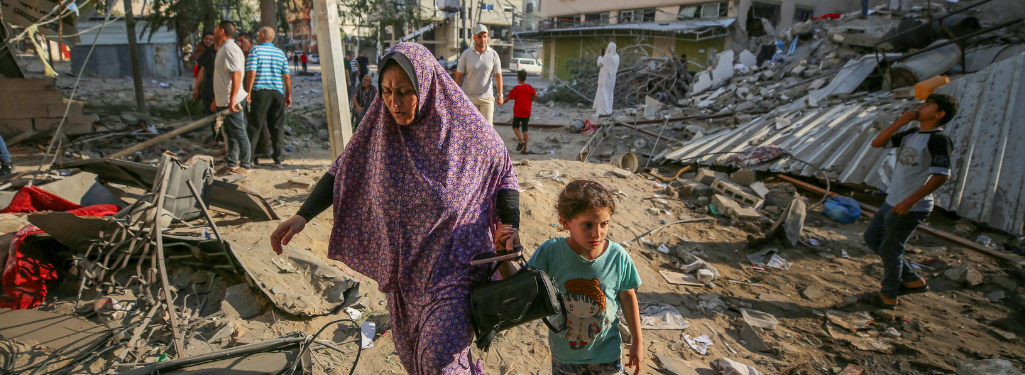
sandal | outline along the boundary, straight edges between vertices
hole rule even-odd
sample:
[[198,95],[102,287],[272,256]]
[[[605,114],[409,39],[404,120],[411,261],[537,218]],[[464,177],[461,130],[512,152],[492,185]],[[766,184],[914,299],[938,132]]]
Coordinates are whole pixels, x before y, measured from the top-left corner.
[[535,152],[531,151],[521,151],[521,154],[528,155],[532,155],[536,154]]
[[522,151],[525,145],[525,144],[521,142],[517,144],[516,151]]
[[897,304],[890,305],[884,302],[878,292],[866,292],[854,295],[857,297],[857,302],[865,304],[881,309],[892,310],[896,310]]
[[913,294],[924,293],[930,290],[928,284],[920,287],[909,287],[902,284],[898,288],[898,296]]
[[239,175],[243,176],[247,175],[250,171],[251,170],[241,167],[235,167],[237,168],[232,168],[227,171],[226,174],[229,175]]

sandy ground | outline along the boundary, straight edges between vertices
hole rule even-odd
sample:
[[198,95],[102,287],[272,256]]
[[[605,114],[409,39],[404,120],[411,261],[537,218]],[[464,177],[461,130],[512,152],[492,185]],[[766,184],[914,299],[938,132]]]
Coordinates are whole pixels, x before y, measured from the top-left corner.
[[[869,216],[854,224],[837,224],[817,212],[810,212],[802,238],[820,241],[819,247],[799,246],[779,254],[793,263],[789,270],[755,270],[747,260],[745,246],[749,236],[759,236],[768,228],[764,225],[736,226],[725,220],[672,226],[644,237],[647,242],[666,245],[674,251],[666,255],[639,241],[627,247],[641,275],[640,300],[674,305],[692,325],[686,330],[646,330],[643,374],[670,374],[655,359],[658,355],[681,361],[697,369],[708,369],[710,361],[723,356],[753,365],[771,375],[801,365],[793,374],[831,374],[850,364],[858,364],[873,374],[916,374],[953,373],[959,361],[986,358],[1003,358],[1025,366],[1025,349],[1020,338],[1025,332],[1021,277],[989,257],[921,235],[910,243],[922,253],[908,255],[913,261],[938,267],[921,273],[929,280],[933,292],[903,298],[896,313],[871,310],[874,321],[855,334],[826,323],[823,313],[853,293],[877,289],[882,270],[878,259],[861,241]],[[589,137],[562,129],[531,129],[531,147],[538,155],[524,155],[514,152],[516,141],[511,127],[497,127],[514,161],[529,159],[529,164],[516,166],[521,185],[522,239],[528,254],[549,238],[568,235],[556,229],[555,198],[565,183],[550,177],[557,171],[560,180],[593,179],[621,192],[609,239],[626,244],[644,232],[678,219],[707,217],[697,212],[707,201],[656,200],[664,187],[641,174],[624,179],[611,175],[612,165],[572,162]],[[294,148],[281,167],[258,166],[241,183],[268,199],[283,219],[295,214],[309,190],[287,182],[291,179],[317,180],[332,163],[326,142],[317,136],[316,116],[306,116],[287,139]],[[550,358],[544,326],[538,321],[501,334],[489,352],[472,352],[483,361],[489,374],[550,374]],[[309,318],[290,316],[266,305],[259,317],[239,322],[232,343],[237,344],[269,339],[293,331],[315,332],[332,320],[349,317],[345,313]],[[683,249],[704,256],[723,276],[713,287],[687,287],[668,284],[658,272],[664,270],[678,271],[679,260],[672,254]],[[780,319],[779,328],[762,334],[772,351],[763,354],[740,340],[741,307],[766,312]],[[389,333],[377,337],[374,347],[363,351],[356,374],[403,373]],[[130,102],[133,98],[130,81],[83,78],[81,100]],[[264,240],[272,223],[254,223],[220,211],[214,219],[239,242],[253,244]],[[326,259],[329,233],[333,220],[324,213],[309,224],[290,246],[306,249]],[[371,319],[383,319],[387,313],[384,297],[373,281],[353,272],[349,274],[363,283],[356,307]],[[315,113],[322,102],[321,81],[296,79],[294,113]],[[536,105],[535,123],[566,125],[574,118],[589,118],[588,108]],[[973,288],[942,278],[942,264],[970,266],[985,275],[985,283]],[[182,79],[146,84],[154,103],[188,93],[190,80]],[[716,335],[707,355],[699,355],[683,341],[683,335],[711,334],[704,322],[725,334],[733,355]],[[354,356],[318,351],[317,373],[345,374]],[[38,148],[20,145],[13,148],[18,171],[35,169],[40,157]],[[216,326],[200,328],[187,353],[206,352],[217,347],[204,343]],[[699,300],[717,293],[729,308],[724,315],[699,308]],[[200,134],[171,141],[185,153],[210,152],[199,146]],[[352,338],[349,328],[329,328],[330,339],[340,343]],[[934,212],[929,223],[952,232],[953,222]],[[498,122],[511,120],[512,105],[501,106],[494,117]],[[245,282],[239,276],[221,275],[225,286]],[[1018,336],[1010,341],[992,332],[993,327]],[[620,135],[620,143],[630,142],[636,136],[627,131]],[[1001,300],[985,298],[998,289],[1006,294]],[[883,333],[892,326],[901,336],[897,337]],[[660,173],[672,175],[678,167],[667,167]],[[58,84],[70,90],[67,77]],[[103,146],[117,151],[118,143]],[[769,176],[759,176],[768,183],[774,182]],[[761,285],[738,284],[725,279]]]
[[[749,233],[724,221],[679,225],[648,235],[645,240],[705,255],[727,280],[756,281],[759,287],[718,280],[715,288],[674,286],[664,281],[658,270],[677,270],[678,259],[639,242],[630,243],[629,250],[641,274],[640,300],[668,303],[678,308],[692,326],[686,330],[644,331],[647,356],[641,374],[666,374],[654,359],[657,354],[684,361],[697,368],[707,368],[707,362],[723,356],[749,363],[770,374],[801,364],[814,373],[830,373],[829,369],[856,363],[876,374],[928,374],[930,369],[912,363],[923,363],[949,370],[965,359],[999,357],[1023,364],[1025,352],[1019,340],[1007,341],[990,332],[991,326],[1020,335],[1024,334],[1020,309],[1012,296],[993,303],[982,296],[1009,283],[1008,295],[1015,295],[1021,280],[986,257],[921,235],[911,244],[924,251],[909,258],[921,264],[934,257],[953,265],[967,264],[985,274],[988,282],[972,289],[923,271],[934,291],[905,298],[896,313],[871,311],[875,321],[864,331],[867,337],[892,342],[891,354],[860,350],[848,342],[858,336],[827,333],[821,314],[853,293],[877,288],[881,270],[878,259],[863,246],[862,235],[867,218],[850,225],[836,224],[817,212],[810,212],[803,238],[816,238],[821,244],[819,248],[800,247],[783,251],[781,255],[795,264],[788,270],[755,271],[747,261],[744,247]],[[548,177],[557,171],[561,179],[593,179],[621,191],[609,239],[626,244],[645,231],[681,217],[706,217],[685,207],[682,201],[669,201],[667,206],[651,200],[662,190],[658,183],[638,175],[625,179],[613,176],[609,165],[587,164],[556,159],[531,161],[529,165],[516,167],[521,182],[522,240],[529,253],[549,238],[568,235],[556,229],[555,199],[564,184]],[[551,368],[544,326],[538,321],[512,330],[500,337],[489,353],[473,352],[484,361],[489,374],[548,374]],[[326,169],[329,158],[322,157],[288,160],[286,169],[257,168],[243,183],[265,196],[285,203],[275,209],[283,218],[297,210],[307,192],[284,183],[290,178],[320,176]],[[739,331],[744,321],[734,309],[721,316],[698,308],[700,296],[718,293],[731,309],[746,308],[770,313],[781,321],[779,328],[764,335],[773,352],[759,353],[740,341]],[[403,373],[388,334],[377,339],[374,348],[364,350],[357,373]],[[337,315],[306,319],[285,318],[268,310],[255,325],[272,327],[252,330],[269,338],[293,330],[312,332]],[[325,256],[332,219],[326,213],[315,219],[291,244]],[[684,344],[682,335],[710,334],[704,322],[728,336],[727,343],[740,354],[732,355],[717,336],[707,355],[701,356]],[[363,283],[360,303],[370,315],[385,314],[384,298],[373,281],[354,273]],[[256,242],[266,233],[249,229],[258,223],[243,223],[224,217],[224,230],[242,231]],[[340,365],[329,373],[346,373],[349,360],[335,354],[325,361]],[[890,326],[902,334],[896,339],[882,333]],[[820,292],[813,300],[801,295],[809,288]],[[345,340],[344,330],[338,330],[337,341]],[[650,208],[658,208],[663,212],[653,215]]]

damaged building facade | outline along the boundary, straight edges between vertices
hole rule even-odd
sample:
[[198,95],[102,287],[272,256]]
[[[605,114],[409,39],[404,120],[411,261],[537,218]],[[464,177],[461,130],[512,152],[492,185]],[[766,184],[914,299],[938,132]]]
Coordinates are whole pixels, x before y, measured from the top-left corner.
[[[461,2],[457,0],[417,0],[420,9],[415,12],[420,21],[405,19],[392,19],[388,12],[380,12],[373,18],[382,23],[380,41],[383,51],[401,42],[412,41],[422,44],[428,48],[434,56],[450,62],[457,61],[462,51],[473,45],[471,30],[474,25],[483,24],[488,27],[490,36],[489,46],[496,50],[505,65],[513,58],[517,43],[513,34],[515,28],[520,28],[523,20],[521,8],[525,4],[521,1],[493,0],[473,0]],[[460,7],[467,10],[461,14]],[[424,25],[414,29],[415,24]]]
[[[544,57],[542,63],[560,79],[568,79],[570,74],[569,60],[598,55],[608,42],[615,41],[621,50],[632,45],[644,45],[648,55],[659,58],[678,57],[683,54],[699,65],[689,67],[690,71],[702,70],[715,55],[730,48],[735,38],[746,41],[745,33],[765,34],[761,19],[765,17],[774,29],[782,29],[823,14],[848,12],[860,8],[860,1],[788,0],[780,2],[768,2],[747,0],[733,1],[712,1],[688,0],[666,1],[644,0],[640,1],[577,1],[572,3],[561,1],[552,1],[540,3],[536,11],[539,22],[536,30],[518,33],[521,38],[542,41]],[[588,9],[590,13],[580,13],[578,9]]]

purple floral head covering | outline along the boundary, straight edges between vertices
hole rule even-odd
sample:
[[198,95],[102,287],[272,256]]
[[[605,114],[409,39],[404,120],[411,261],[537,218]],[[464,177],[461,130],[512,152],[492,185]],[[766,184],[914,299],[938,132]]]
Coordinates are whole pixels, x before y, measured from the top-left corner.
[[403,291],[409,297],[417,299],[464,294],[474,284],[486,278],[487,267],[471,267],[468,262],[473,255],[492,250],[491,224],[496,221],[495,198],[500,189],[517,189],[517,179],[508,152],[501,138],[424,46],[409,42],[396,45],[387,51],[404,55],[411,63],[418,89],[417,117],[408,127],[398,125],[379,97],[374,99],[352,139],[328,172],[335,176],[334,203],[335,220],[329,247],[329,256],[376,280],[382,292]]

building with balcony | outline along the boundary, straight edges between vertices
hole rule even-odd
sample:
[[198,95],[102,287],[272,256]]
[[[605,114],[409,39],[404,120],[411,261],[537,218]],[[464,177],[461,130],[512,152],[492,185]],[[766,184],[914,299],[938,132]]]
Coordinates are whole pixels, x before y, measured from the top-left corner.
[[595,56],[611,41],[615,41],[620,51],[637,46],[653,57],[678,58],[680,54],[686,54],[689,60],[702,64],[717,52],[729,48],[735,37],[764,34],[761,18],[765,18],[777,29],[781,30],[798,22],[827,13],[845,13],[860,9],[860,0],[775,0],[769,1],[737,0],[535,0],[537,4],[532,9],[532,18],[538,21],[536,26],[527,26],[526,30],[518,33],[521,38],[543,42],[543,64],[559,78],[567,79],[570,69],[567,65],[571,59]]

